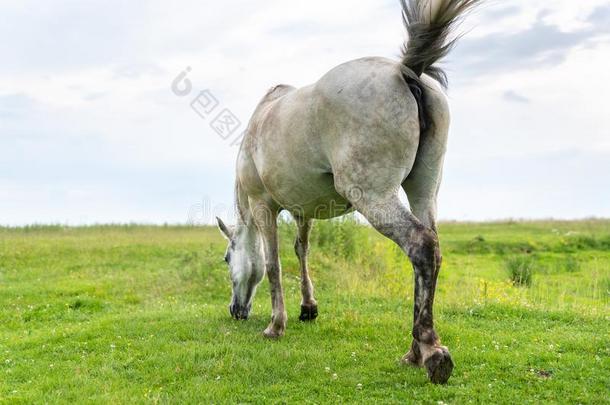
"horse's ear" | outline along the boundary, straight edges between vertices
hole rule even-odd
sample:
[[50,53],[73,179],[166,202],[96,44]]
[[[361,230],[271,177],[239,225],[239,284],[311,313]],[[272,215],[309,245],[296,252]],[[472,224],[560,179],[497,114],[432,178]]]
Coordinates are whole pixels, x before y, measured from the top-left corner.
[[219,228],[222,234],[229,240],[231,240],[233,235],[233,231],[228,227],[224,224],[224,223],[220,218],[216,217],[218,225]]

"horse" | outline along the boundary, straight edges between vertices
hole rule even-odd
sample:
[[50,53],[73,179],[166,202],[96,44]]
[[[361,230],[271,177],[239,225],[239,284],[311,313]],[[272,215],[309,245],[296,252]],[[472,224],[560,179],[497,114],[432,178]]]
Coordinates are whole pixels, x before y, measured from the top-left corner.
[[[300,263],[302,298],[300,320],[307,321],[317,318],[318,308],[308,267],[308,241],[313,221],[329,219],[357,211],[379,232],[396,243],[410,259],[415,275],[414,314],[410,351],[401,359],[406,363],[425,368],[432,383],[447,383],[454,366],[450,353],[442,344],[433,324],[433,306],[436,284],[442,260],[437,233],[437,197],[440,186],[450,120],[449,108],[445,94],[447,76],[436,63],[448,54],[458,37],[453,35],[454,26],[482,0],[401,0],[403,21],[408,35],[399,61],[378,57],[370,57],[354,60],[335,67],[314,84],[299,89],[288,85],[279,85],[270,89],[260,101],[250,120],[237,157],[235,189],[237,225],[230,227],[217,217],[219,229],[229,242],[225,256],[232,283],[232,299],[228,310],[235,319],[248,319],[257,287],[266,274],[270,284],[272,311],[271,322],[262,334],[270,339],[284,335],[287,321],[278,252],[277,216],[283,211],[289,212],[297,224],[295,251]],[[409,208],[400,201],[399,192],[402,187],[408,198]]]

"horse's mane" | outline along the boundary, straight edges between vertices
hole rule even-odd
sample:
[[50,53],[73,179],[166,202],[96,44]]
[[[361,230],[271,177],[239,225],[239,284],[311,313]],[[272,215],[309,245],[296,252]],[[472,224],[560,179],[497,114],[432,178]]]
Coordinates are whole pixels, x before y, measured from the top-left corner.
[[241,188],[240,190],[239,180],[235,180],[234,195],[234,209],[237,216],[238,223],[244,223],[245,221],[245,216],[244,207],[243,207],[240,194],[241,194]]

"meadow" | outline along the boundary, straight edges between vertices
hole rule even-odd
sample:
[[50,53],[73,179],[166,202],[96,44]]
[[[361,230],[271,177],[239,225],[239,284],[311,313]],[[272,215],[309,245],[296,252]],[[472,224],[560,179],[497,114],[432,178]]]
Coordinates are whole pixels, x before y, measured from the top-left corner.
[[313,231],[310,263],[319,309],[319,319],[310,323],[298,322],[300,299],[298,263],[293,251],[294,226],[287,222],[281,225],[281,255],[289,320],[286,334],[280,341],[265,341],[261,333],[270,319],[269,287],[265,279],[257,294],[251,319],[237,322],[229,317],[230,284],[223,257],[225,242],[213,227],[96,226],[92,227],[33,226],[22,228],[0,228],[0,402],[13,403],[422,403],[447,404],[476,403],[609,403],[610,379],[610,220],[563,222],[443,223],[440,227],[443,261],[435,307],[437,329],[457,365],[447,386],[430,385],[424,371],[399,364],[399,360],[409,347],[413,299],[413,272],[401,251],[368,227],[349,221],[317,223]]

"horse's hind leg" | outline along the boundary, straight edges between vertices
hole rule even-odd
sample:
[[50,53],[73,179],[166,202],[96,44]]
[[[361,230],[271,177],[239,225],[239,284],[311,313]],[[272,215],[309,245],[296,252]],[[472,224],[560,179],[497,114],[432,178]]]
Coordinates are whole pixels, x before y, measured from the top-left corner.
[[410,259],[414,267],[415,277],[414,319],[412,335],[416,342],[417,358],[418,364],[426,367],[430,380],[435,383],[446,383],[450,376],[453,368],[453,363],[448,350],[440,345],[440,340],[434,329],[433,322],[433,305],[436,282],[440,265],[440,253],[438,240],[435,232],[422,224],[400,201],[396,192],[392,190],[384,194],[374,193],[366,193],[357,201],[353,201],[354,206],[378,231],[398,244]]
[[[437,198],[442,175],[442,171],[446,147],[449,123],[449,111],[445,97],[441,92],[433,90],[433,85],[426,90],[426,110],[430,118],[430,126],[420,138],[419,147],[414,165],[407,179],[403,182],[402,186],[408,198],[412,213],[425,227],[436,232]],[[418,342],[414,339],[411,349],[403,360],[411,364],[419,366],[423,364]],[[436,275],[433,282],[436,283]]]
[[299,218],[295,218],[297,223],[298,230],[295,245],[295,251],[300,263],[302,301],[301,304],[301,313],[299,319],[302,321],[314,320],[318,314],[318,310],[317,303],[313,294],[313,285],[309,276],[308,261],[309,239],[312,224],[312,220],[308,220]]

